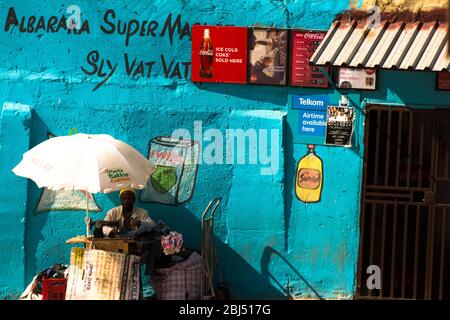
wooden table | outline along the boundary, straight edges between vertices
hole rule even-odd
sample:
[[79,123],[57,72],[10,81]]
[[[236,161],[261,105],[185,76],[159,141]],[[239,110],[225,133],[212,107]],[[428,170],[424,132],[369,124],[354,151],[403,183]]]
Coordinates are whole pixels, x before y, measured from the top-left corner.
[[127,238],[98,238],[82,236],[76,236],[66,241],[67,244],[84,244],[85,248],[90,249],[94,249],[127,254],[134,255],[140,255],[140,247],[138,242],[134,240]]

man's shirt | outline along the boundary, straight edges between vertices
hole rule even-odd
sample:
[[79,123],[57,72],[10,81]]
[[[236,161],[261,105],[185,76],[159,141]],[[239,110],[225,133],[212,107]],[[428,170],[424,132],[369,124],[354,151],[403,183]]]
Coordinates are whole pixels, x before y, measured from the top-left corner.
[[[118,206],[108,211],[106,216],[105,221],[120,221],[120,228],[123,227],[124,219],[122,213],[122,206]],[[131,216],[131,220],[138,220],[142,222],[151,223],[149,224],[154,224],[154,221],[149,217],[148,213],[145,209],[134,207],[133,212]],[[104,235],[108,236],[112,230],[118,231],[116,227],[103,226],[102,230]]]

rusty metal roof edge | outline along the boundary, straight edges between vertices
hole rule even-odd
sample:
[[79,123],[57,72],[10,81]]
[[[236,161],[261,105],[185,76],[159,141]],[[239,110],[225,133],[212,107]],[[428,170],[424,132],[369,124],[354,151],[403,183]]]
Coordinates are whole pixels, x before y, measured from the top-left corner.
[[415,70],[416,68],[424,54],[428,47],[431,41],[439,26],[439,24],[437,20],[434,25],[432,30],[428,36],[427,39],[422,47],[415,60],[412,66]]
[[[320,46],[309,61],[310,65],[325,66],[339,66],[344,67],[352,65],[358,68],[365,68],[379,46],[389,27],[395,23],[400,23],[399,27],[393,26],[399,30],[388,37],[393,39],[387,43],[383,43],[383,47],[388,47],[384,53],[380,52],[384,56],[378,61],[373,61],[373,68],[399,70],[416,70],[420,63],[421,70],[436,70],[442,68],[448,59],[449,63],[445,71],[450,71],[450,55],[447,59],[441,58],[449,35],[444,38],[441,44],[437,45],[442,35],[435,42],[434,38],[438,29],[447,25],[446,16],[446,9],[437,9],[428,12],[420,11],[416,13],[408,11],[382,12],[382,20],[385,24],[379,32],[377,29],[376,39],[366,42],[370,29],[366,26],[360,37],[353,36],[355,31],[370,15],[364,11],[346,11],[336,16],[324,42]],[[394,50],[406,27],[412,24],[416,25],[412,35],[408,36],[407,43],[402,45],[404,49],[395,54],[397,61],[390,63],[390,67],[385,66],[386,61],[394,54]],[[345,47],[352,36],[353,38],[351,52],[348,56],[336,61],[341,51]],[[350,30],[338,41],[334,40],[337,32],[346,22],[351,25]],[[434,22],[432,29],[426,33],[421,32],[424,25]],[[425,54],[434,55],[430,62],[430,57],[423,61]],[[330,43],[340,44],[331,48]],[[326,53],[328,62],[322,56]],[[429,46],[434,40],[432,48]],[[354,60],[358,54],[358,61]],[[420,33],[420,44],[418,37]],[[317,64],[318,60],[322,63]]]
[[385,66],[383,65],[387,62],[386,61],[390,55],[403,31],[407,23],[403,22],[400,27],[397,31],[397,33],[394,38],[392,42],[389,45],[389,47],[382,59],[380,61],[379,66]]
[[416,38],[424,23],[420,21],[418,25],[414,31],[414,33],[403,51],[403,52],[399,58],[399,59],[395,64],[400,70],[401,68],[401,66],[407,54],[409,53],[410,49]]
[[[388,20],[392,22],[399,21],[403,21],[407,23],[418,22],[446,21],[447,13],[447,8],[437,8],[439,7],[429,11],[421,11],[415,12],[408,10],[397,10],[389,12],[385,10],[381,12],[381,21]],[[346,10],[336,15],[335,20],[347,18],[350,20],[361,20],[366,19],[374,14],[364,10]]]
[[438,50],[437,51],[435,56],[431,62],[429,68],[432,70],[434,70],[436,63],[437,63],[440,56],[442,52],[442,50],[445,50],[445,47],[447,43],[447,37],[444,37],[441,44],[440,45]]
[[352,22],[351,31],[346,34],[346,35],[337,49],[330,59],[330,63],[333,65],[337,57],[344,46],[348,41],[348,40],[355,30],[357,26],[357,24],[356,22]]
[[364,31],[363,36],[359,39],[357,44],[353,49],[346,62],[350,66],[352,62],[355,58],[357,53],[361,47],[368,35],[370,31],[370,29],[367,25],[366,28]]
[[433,35],[417,65],[418,70],[425,70],[430,67],[430,66],[437,57],[436,54],[439,49],[442,49],[441,46],[442,43],[445,38],[446,32],[442,36],[442,31],[447,28],[441,24],[439,24]]
[[331,33],[326,35],[324,40],[319,46],[316,51],[311,58],[310,61],[314,64],[319,60],[320,56],[321,56],[336,32],[339,28],[341,24],[340,21],[334,21],[333,23],[334,27],[331,31]]
[[368,62],[370,58],[379,44],[391,22],[387,21],[384,25],[383,29],[381,31],[378,35],[377,38],[372,45],[363,61],[362,60],[362,65],[367,65]]

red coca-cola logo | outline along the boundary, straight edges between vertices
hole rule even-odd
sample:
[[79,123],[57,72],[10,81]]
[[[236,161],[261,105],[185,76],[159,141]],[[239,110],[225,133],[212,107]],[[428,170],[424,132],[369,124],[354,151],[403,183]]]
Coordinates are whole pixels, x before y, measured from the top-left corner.
[[213,56],[213,50],[200,50],[200,55],[203,56]]
[[318,33],[305,33],[304,36],[305,39],[312,40],[323,40],[323,39],[325,35],[326,34]]

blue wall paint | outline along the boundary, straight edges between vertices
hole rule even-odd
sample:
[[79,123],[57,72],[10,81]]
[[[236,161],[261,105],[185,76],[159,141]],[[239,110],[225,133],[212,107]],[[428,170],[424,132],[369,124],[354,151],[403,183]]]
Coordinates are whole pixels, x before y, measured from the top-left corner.
[[[14,299],[18,297],[22,288],[24,288],[25,245],[24,236],[26,231],[25,222],[25,214],[27,206],[27,181],[16,176],[9,170],[4,170],[4,168],[12,168],[22,158],[22,154],[28,150],[30,145],[30,138],[31,108],[25,105],[9,103],[3,105],[0,122],[0,165],[2,172],[0,179],[0,183],[4,186],[4,190],[0,204],[0,214],[2,218],[0,225],[0,231],[2,235],[2,253],[0,257],[1,272],[5,275],[0,278],[0,296]],[[12,190],[16,192],[7,192]]]
[[384,71],[379,74],[379,81],[383,86],[376,92],[364,94],[364,101],[372,103],[387,103],[411,106],[412,107],[423,108],[448,107],[450,103],[450,93],[447,91],[436,91],[436,73],[430,72],[412,72],[390,71]]
[[[361,183],[363,144],[363,112],[358,113],[354,148],[320,147],[316,149],[324,164],[323,200],[317,204],[303,204],[295,198],[294,184],[297,162],[306,152],[306,145],[293,143],[293,129],[285,119],[291,95],[312,92],[298,88],[237,85],[195,84],[185,79],[165,78],[160,61],[161,54],[178,62],[190,61],[190,38],[174,36],[172,45],[168,36],[132,37],[129,45],[125,46],[125,36],[103,34],[99,28],[108,7],[116,11],[116,20],[146,19],[159,21],[159,34],[168,15],[172,13],[172,22],[180,13],[182,23],[232,24],[241,26],[260,25],[280,27],[327,29],[335,14],[348,7],[348,1],[241,1],[235,2],[213,1],[130,1],[126,3],[82,1],[78,3],[90,24],[90,34],[68,35],[64,32],[35,34],[19,33],[17,29],[6,33],[3,29],[9,7],[13,6],[18,16],[62,15],[71,2],[42,0],[33,6],[6,0],[0,7],[0,44],[5,50],[0,51],[0,102],[11,101],[33,106],[32,119],[25,128],[18,119],[2,114],[1,135],[16,136],[14,141],[2,139],[0,143],[2,184],[7,182],[17,191],[12,202],[3,192],[0,196],[1,213],[13,219],[0,219],[0,228],[8,231],[6,239],[16,246],[6,254],[3,240],[0,255],[0,297],[20,292],[37,272],[57,262],[68,263],[70,246],[64,243],[69,238],[83,233],[83,212],[52,212],[33,215],[41,193],[34,183],[12,176],[10,170],[26,149],[47,139],[47,132],[65,136],[73,126],[81,133],[108,133],[130,144],[147,156],[149,141],[154,137],[168,135],[176,128],[185,128],[193,132],[194,121],[202,121],[204,129],[216,128],[224,132],[228,128],[282,129],[279,141],[279,171],[273,176],[260,176],[261,165],[200,165],[193,197],[187,204],[175,207],[158,204],[137,204],[148,209],[153,219],[162,219],[183,235],[187,246],[199,249],[201,232],[200,217],[209,200],[217,196],[223,197],[221,208],[216,214],[215,241],[224,278],[230,285],[234,298],[285,298],[288,293],[297,297],[350,298],[354,294],[359,230],[359,202]],[[364,101],[446,105],[450,94],[434,92],[434,75],[430,73],[414,74],[382,71],[380,75],[381,88],[375,93],[354,94],[350,97],[358,104]],[[98,50],[101,56],[119,64],[118,70],[104,86],[93,92],[99,77],[86,77],[79,67],[88,67],[86,56],[91,50]],[[155,62],[150,78],[131,78],[126,75],[123,58],[125,51],[131,57]],[[99,195],[95,196],[98,205],[106,210],[118,204],[117,194]],[[339,100],[339,92],[331,90],[312,90],[318,94],[330,93],[333,104]],[[106,212],[90,213],[94,219],[103,218]],[[423,91],[411,92],[409,85],[419,88]],[[5,123],[13,125],[6,129]]]
[[[359,215],[362,163],[364,151],[361,141],[364,131],[363,125],[364,115],[359,106],[361,97],[357,92],[347,92],[352,106],[356,107],[355,130],[351,148],[321,146],[317,145],[315,149],[317,155],[323,160],[323,185],[320,203],[314,204],[304,203],[297,200],[295,193],[295,178],[298,161],[305,155],[307,150],[306,145],[289,143],[297,132],[297,121],[289,119],[286,133],[287,137],[285,146],[286,178],[286,204],[291,207],[285,211],[285,229],[288,234],[286,244],[287,256],[297,276],[290,278],[293,296],[308,298],[351,298],[355,289],[357,256],[359,236]],[[339,105],[340,93],[330,89],[315,91],[318,94],[328,93],[330,105]],[[293,89],[291,94],[311,94],[315,90],[307,89]],[[289,112],[289,117],[296,113]]]

